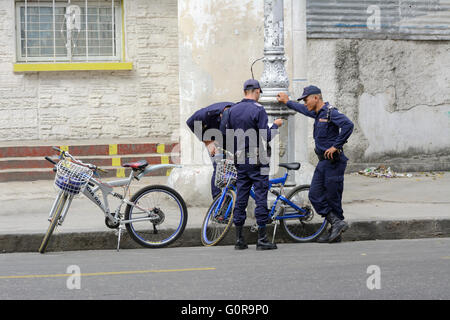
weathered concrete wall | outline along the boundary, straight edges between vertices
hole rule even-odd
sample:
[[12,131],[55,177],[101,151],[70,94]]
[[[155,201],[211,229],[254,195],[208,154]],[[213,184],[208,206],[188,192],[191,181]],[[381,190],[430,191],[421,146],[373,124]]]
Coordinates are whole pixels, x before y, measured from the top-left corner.
[[310,83],[314,83],[322,88],[325,100],[329,101],[352,119],[355,124],[355,130],[345,149],[350,159],[349,170],[357,170],[370,165],[386,164],[398,170],[450,170],[450,73],[450,46],[448,41],[401,41],[379,40],[343,40],[308,40],[308,77]]
[[125,0],[126,60],[133,62],[133,71],[95,71],[20,73],[13,73],[13,64],[15,60],[15,14],[14,1],[0,0],[0,29],[0,142],[15,140],[76,140],[146,138],[150,140],[164,141],[177,140],[178,136],[171,137],[179,125],[178,47],[178,27],[177,0]]
[[[206,1],[200,0],[178,0],[179,27],[180,85],[180,125],[181,159],[184,169],[174,169],[170,175],[169,184],[175,185],[185,199],[189,199],[190,205],[208,205],[211,201],[210,187],[209,182],[211,178],[212,168],[211,162],[204,146],[189,130],[185,123],[188,118],[197,110],[215,102],[224,101],[240,101],[242,97],[242,86],[245,80],[251,78],[250,66],[253,61],[263,56],[264,36],[264,25],[263,2],[247,0],[243,1],[219,0]],[[262,63],[257,63],[254,68],[255,78],[259,79],[262,72]]]
[[[185,123],[187,119],[197,110],[215,102],[224,101],[240,101],[243,97],[242,84],[252,76],[250,70],[251,63],[264,56],[264,2],[249,0],[240,1],[228,0],[178,0],[179,20],[180,94],[180,128],[181,158],[184,168],[173,170],[168,183],[176,186],[185,199],[189,199],[190,205],[208,205],[211,201],[209,181],[212,173],[211,161],[202,143],[190,132]],[[284,1],[285,9],[285,44],[287,56],[292,52],[291,39],[291,14],[290,7],[291,1]],[[255,79],[260,79],[263,69],[263,63],[259,60],[253,67]],[[290,79],[292,74],[289,58],[285,65]]]

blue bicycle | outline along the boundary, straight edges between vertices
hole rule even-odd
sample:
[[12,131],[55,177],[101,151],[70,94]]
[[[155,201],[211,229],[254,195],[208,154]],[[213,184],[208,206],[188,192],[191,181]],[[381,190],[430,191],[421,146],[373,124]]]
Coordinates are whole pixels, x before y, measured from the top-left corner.
[[[280,163],[279,166],[288,170],[283,177],[269,180],[269,191],[276,196],[269,214],[273,224],[275,224],[273,238],[274,240],[278,223],[289,238],[296,242],[311,242],[321,235],[326,229],[328,224],[327,220],[315,212],[308,198],[310,185],[302,185],[294,187],[286,196],[284,192],[284,187],[288,177],[290,170],[297,170],[301,167],[300,163]],[[213,246],[219,243],[226,235],[233,223],[233,214],[236,198],[236,185],[237,173],[233,161],[228,159],[221,159],[217,164],[215,182],[216,186],[222,188],[222,193],[214,199],[205,216],[201,230],[201,239],[204,246]],[[249,195],[255,200],[253,187]],[[253,231],[257,230],[253,227]]]

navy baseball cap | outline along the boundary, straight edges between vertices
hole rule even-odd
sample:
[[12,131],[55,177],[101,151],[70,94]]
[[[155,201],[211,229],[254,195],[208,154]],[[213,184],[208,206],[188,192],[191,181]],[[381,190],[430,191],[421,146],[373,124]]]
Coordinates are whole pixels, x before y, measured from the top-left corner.
[[308,96],[314,94],[321,94],[321,90],[317,87],[312,85],[310,86],[305,87],[302,96],[296,101],[300,101],[304,99]]
[[259,89],[261,90],[261,94],[263,92],[258,81],[254,79],[250,79],[246,81],[245,82],[243,88],[244,90]]

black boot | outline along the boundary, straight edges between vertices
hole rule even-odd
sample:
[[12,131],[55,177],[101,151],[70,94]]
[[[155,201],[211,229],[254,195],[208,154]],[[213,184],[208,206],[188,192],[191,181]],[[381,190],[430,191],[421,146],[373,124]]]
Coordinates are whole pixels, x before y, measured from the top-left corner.
[[344,221],[340,219],[332,212],[331,212],[326,216],[330,219],[331,225],[331,229],[330,236],[328,242],[331,243],[336,242],[337,238],[344,232],[348,229],[348,224]]
[[236,250],[240,250],[247,249],[248,247],[243,236],[243,226],[236,226],[236,241],[235,248]]
[[[331,234],[331,227],[329,230],[324,232],[316,241],[318,243],[329,243],[329,239]],[[333,242],[333,243],[337,243],[342,241],[342,238],[340,234]]]
[[258,250],[268,250],[277,249],[277,245],[273,243],[269,242],[269,241],[266,234],[266,227],[265,225],[263,226],[259,226],[258,231],[258,236],[256,248]]
[[[329,239],[332,231],[332,228],[330,227],[327,232],[326,229],[319,238],[317,238],[316,242],[319,243],[329,243]],[[341,236],[340,235],[333,241],[336,242],[341,242],[342,240]],[[330,224],[331,225],[331,222],[327,214],[326,219]]]

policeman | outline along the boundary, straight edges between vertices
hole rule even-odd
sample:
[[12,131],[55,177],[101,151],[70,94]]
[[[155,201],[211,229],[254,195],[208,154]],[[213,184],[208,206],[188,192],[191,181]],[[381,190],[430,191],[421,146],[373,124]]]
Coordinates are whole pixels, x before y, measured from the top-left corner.
[[283,124],[282,119],[277,119],[270,129],[268,126],[268,116],[263,106],[258,103],[259,98],[262,91],[259,82],[253,79],[245,81],[243,89],[245,96],[243,100],[232,107],[228,112],[228,120],[226,126],[227,141],[234,140],[235,159],[237,172],[237,198],[234,213],[233,221],[236,227],[236,242],[235,249],[239,250],[248,248],[242,233],[244,224],[246,219],[246,209],[251,188],[254,186],[255,197],[256,203],[255,214],[258,226],[258,237],[256,249],[261,250],[276,249],[277,245],[269,242],[266,233],[266,225],[269,221],[269,211],[267,205],[267,198],[269,185],[268,176],[268,172],[269,162],[262,158],[261,148],[271,140],[272,132],[270,131],[276,129]]
[[[204,143],[207,148],[213,164],[214,171],[211,180],[211,191],[213,199],[222,192],[215,185],[216,162],[214,160],[215,156],[221,157],[218,154],[215,142],[217,138],[213,136],[209,137],[205,136],[206,131],[210,129],[216,129],[219,134],[220,130],[221,119],[224,111],[235,104],[231,102],[218,102],[220,103],[215,103],[206,107],[196,111],[186,122],[191,131],[196,135],[198,139]],[[195,122],[200,122],[198,127],[202,130],[195,130]],[[222,144],[224,140],[222,136]],[[209,140],[204,140],[206,138]]]
[[289,101],[287,94],[283,93],[279,93],[277,98],[279,102],[286,104],[288,108],[295,110],[307,116],[315,119],[313,136],[315,141],[315,151],[319,160],[312,179],[309,194],[309,198],[313,206],[317,213],[325,217],[331,225],[330,231],[316,241],[321,242],[327,242],[329,243],[341,241],[341,233],[348,229],[348,225],[344,220],[342,205],[342,199],[344,176],[348,158],[343,154],[343,146],[352,133],[354,126],[350,120],[327,102],[323,101],[321,90],[315,86],[309,86],[304,88],[303,94],[297,101],[304,100],[304,104],[297,103],[293,101]]

